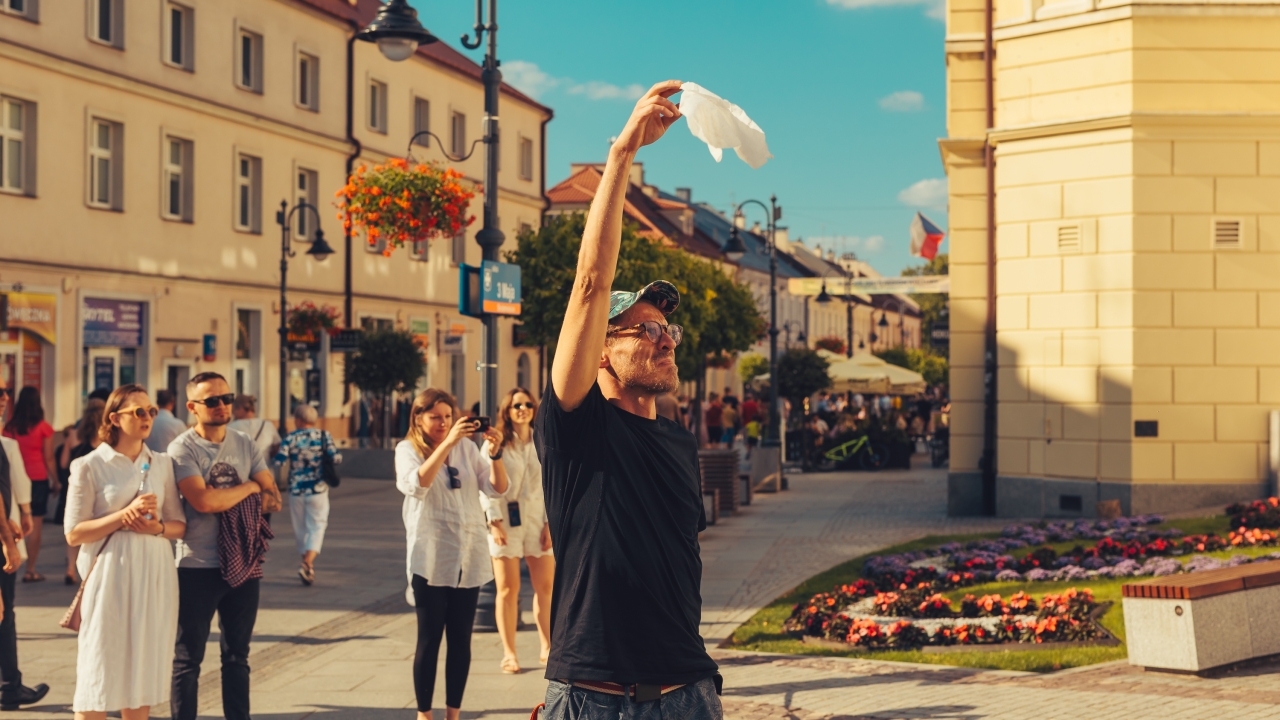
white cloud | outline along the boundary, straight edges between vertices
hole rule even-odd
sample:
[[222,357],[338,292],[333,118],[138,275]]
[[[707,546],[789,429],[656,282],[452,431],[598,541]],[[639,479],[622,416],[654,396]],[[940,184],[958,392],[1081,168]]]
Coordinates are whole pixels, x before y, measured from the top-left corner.
[[536,63],[521,60],[505,61],[502,66],[503,79],[511,85],[534,98],[539,98],[545,94],[557,89],[562,89],[566,94],[583,95],[592,100],[608,100],[612,99],[635,100],[644,95],[645,88],[638,84],[623,86],[601,81],[577,82],[570,78],[557,78],[543,71]]
[[945,0],[827,0],[827,4],[845,9],[859,9],[871,7],[898,6],[924,6],[926,10],[926,16],[938,20],[945,20]]
[[921,180],[902,190],[897,197],[899,201],[905,205],[913,207],[942,208],[947,205],[947,180],[943,178],[932,178]]
[[866,251],[870,253],[875,253],[883,249],[885,240],[882,236],[876,235],[866,238],[863,243],[863,246]]
[[813,236],[806,238],[805,243],[814,247],[821,247],[824,253],[828,250],[834,250],[838,256],[846,252],[854,251],[858,252],[875,253],[883,249],[885,240],[882,236],[876,235],[867,237],[835,235],[833,236]]
[[893,112],[915,112],[924,109],[924,98],[920,92],[908,90],[894,92],[880,99],[878,103],[882,109]]

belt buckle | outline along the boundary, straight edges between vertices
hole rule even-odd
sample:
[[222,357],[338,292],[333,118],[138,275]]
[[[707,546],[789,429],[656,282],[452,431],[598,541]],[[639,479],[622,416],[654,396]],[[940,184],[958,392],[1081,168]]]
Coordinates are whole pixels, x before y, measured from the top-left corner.
[[660,699],[662,695],[662,685],[637,684],[632,687],[634,687],[634,701],[637,703],[642,703]]

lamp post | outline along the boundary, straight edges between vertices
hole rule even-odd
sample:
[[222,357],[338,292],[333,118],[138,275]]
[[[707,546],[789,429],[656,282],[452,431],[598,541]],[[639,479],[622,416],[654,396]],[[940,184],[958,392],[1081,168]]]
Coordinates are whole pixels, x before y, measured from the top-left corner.
[[275,219],[281,228],[280,295],[280,315],[279,386],[280,412],[279,431],[284,433],[289,412],[288,401],[287,366],[288,351],[287,328],[287,282],[288,260],[297,254],[291,250],[291,223],[295,212],[309,210],[314,215],[316,226],[314,238],[305,254],[320,262],[326,260],[334,251],[325,240],[320,225],[320,216],[315,206],[300,200],[293,208],[289,209],[287,201],[282,200]]
[[796,340],[798,342],[807,345],[807,336],[801,323],[789,320],[783,323],[783,328],[785,335],[784,347],[790,348],[791,344],[791,332],[793,328],[799,329]]
[[[484,136],[480,141],[486,145],[483,224],[476,236],[484,261],[499,261],[498,250],[504,242],[505,236],[498,227],[498,155],[499,145],[498,104],[502,77],[496,56],[498,27],[496,19],[497,0],[489,0],[486,24],[483,1],[476,0],[475,41],[468,35],[462,35],[461,42],[468,49],[479,48],[487,32],[488,42],[481,74],[485,95]],[[439,40],[418,22],[416,11],[404,0],[392,0],[381,7],[375,20],[355,35],[358,39],[377,43],[381,52],[390,60],[399,61],[409,58],[419,45],[432,43]],[[497,413],[497,371],[498,327],[497,316],[486,314],[483,318],[484,327],[483,360],[476,365],[482,371],[481,404],[485,416],[495,417]],[[456,161],[470,157],[469,153],[461,159],[446,155]]]
[[[845,278],[846,289],[844,298],[846,305],[846,357],[851,358],[853,354],[854,319],[853,314],[853,302],[851,288],[851,282],[852,278],[851,274],[846,273]],[[817,302],[824,304],[830,303],[833,300],[826,290],[825,280],[821,291],[817,298]]]
[[[891,296],[886,300],[892,302],[897,305],[899,317],[900,341],[901,347],[906,348],[905,335],[905,300],[896,296]],[[888,328],[889,324],[885,317],[885,311],[882,310],[882,317],[879,326],[882,328]]]

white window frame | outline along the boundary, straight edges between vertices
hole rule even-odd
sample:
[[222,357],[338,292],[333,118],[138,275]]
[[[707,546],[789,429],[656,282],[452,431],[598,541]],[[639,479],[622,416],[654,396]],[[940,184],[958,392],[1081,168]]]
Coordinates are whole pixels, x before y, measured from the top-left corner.
[[262,232],[261,210],[262,184],[262,159],[260,154],[255,154],[238,148],[233,156],[233,226],[236,231],[245,233],[258,234]]
[[[0,95],[0,191],[9,194],[35,196],[34,167],[35,141],[35,104],[23,98]],[[16,143],[18,156],[16,183],[13,174],[12,155]],[[14,111],[17,112],[19,128],[12,128]]]
[[[259,32],[251,28],[237,24],[235,35],[234,54],[234,76],[233,81],[236,87],[246,91],[258,94],[263,94],[263,74],[264,36]],[[246,39],[250,42],[249,61],[250,67],[246,71],[244,45]],[[244,83],[248,74],[248,84]]]
[[[161,152],[161,183],[160,214],[163,219],[188,223],[193,221],[193,154],[194,144],[188,138],[162,131]],[[178,181],[177,186],[178,212],[172,212],[172,205],[174,188],[172,181],[176,174]],[[175,162],[173,157],[174,144],[177,144],[178,156]]]
[[[88,21],[87,33],[90,40],[95,43],[118,49],[124,49],[124,24],[123,20],[124,0],[86,0],[87,6],[86,17]],[[103,21],[101,14],[104,8],[109,12],[105,23],[110,36],[106,38],[102,37]]]
[[28,20],[32,22],[39,23],[39,0],[0,0],[0,13],[8,14]]
[[369,78],[367,85],[366,119],[368,127],[371,131],[383,134],[388,134],[387,121],[387,83],[375,78]]
[[314,240],[319,211],[318,200],[318,172],[302,166],[295,165],[293,176],[293,190],[295,202],[305,202],[318,210],[315,214],[305,209],[299,209],[296,214],[294,233],[294,239],[301,242],[310,242]]
[[[430,100],[415,93],[411,97],[411,107],[413,111],[412,124],[413,134],[431,130],[430,113],[431,104]],[[414,144],[425,147],[429,145],[430,137],[425,135],[414,140]]]
[[450,114],[450,151],[453,156],[460,157],[466,154],[466,114],[459,111],[453,110]]
[[[297,107],[314,112],[319,112],[319,72],[320,64],[319,57],[315,54],[299,48],[295,51],[294,70],[294,102]],[[306,69],[304,73],[304,62]]]
[[[163,7],[163,27],[162,62],[168,66],[194,73],[194,8],[189,6],[166,0]],[[177,29],[177,40],[180,44],[178,58],[174,59],[173,44],[175,40],[175,30],[174,13],[180,13]]]
[[[86,184],[86,202],[91,208],[119,211],[123,211],[123,166],[125,161],[123,124],[110,116],[90,111],[88,121]],[[98,191],[101,186],[104,169],[102,161],[106,160],[106,199],[102,200]],[[100,128],[107,128],[108,148],[100,146]]]
[[367,233],[363,228],[358,232],[359,241],[366,251],[371,254],[382,255],[386,247],[387,241],[386,236],[380,236],[375,243],[369,243]]
[[534,142],[532,138],[520,136],[517,144],[519,155],[519,176],[521,180],[530,181],[533,179],[534,151]]

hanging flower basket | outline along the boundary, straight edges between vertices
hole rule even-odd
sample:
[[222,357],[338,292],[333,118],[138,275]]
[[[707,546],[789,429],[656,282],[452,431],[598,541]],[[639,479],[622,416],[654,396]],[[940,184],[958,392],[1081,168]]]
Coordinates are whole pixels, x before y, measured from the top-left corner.
[[731,367],[733,363],[733,358],[727,354],[720,353],[708,356],[706,363],[708,368],[726,369]]
[[384,255],[389,256],[394,249],[405,244],[455,236],[476,218],[467,215],[468,203],[476,194],[459,183],[462,173],[432,163],[411,165],[407,159],[393,158],[384,163],[370,168],[360,165],[343,188],[336,193],[338,200],[336,204],[342,211],[338,216],[347,230],[364,229],[369,244],[374,245],[385,239]]
[[338,321],[340,314],[338,308],[329,305],[317,306],[313,301],[305,301],[289,309],[286,323],[289,334],[297,336],[318,336],[320,332],[326,332],[334,336],[338,331]]

